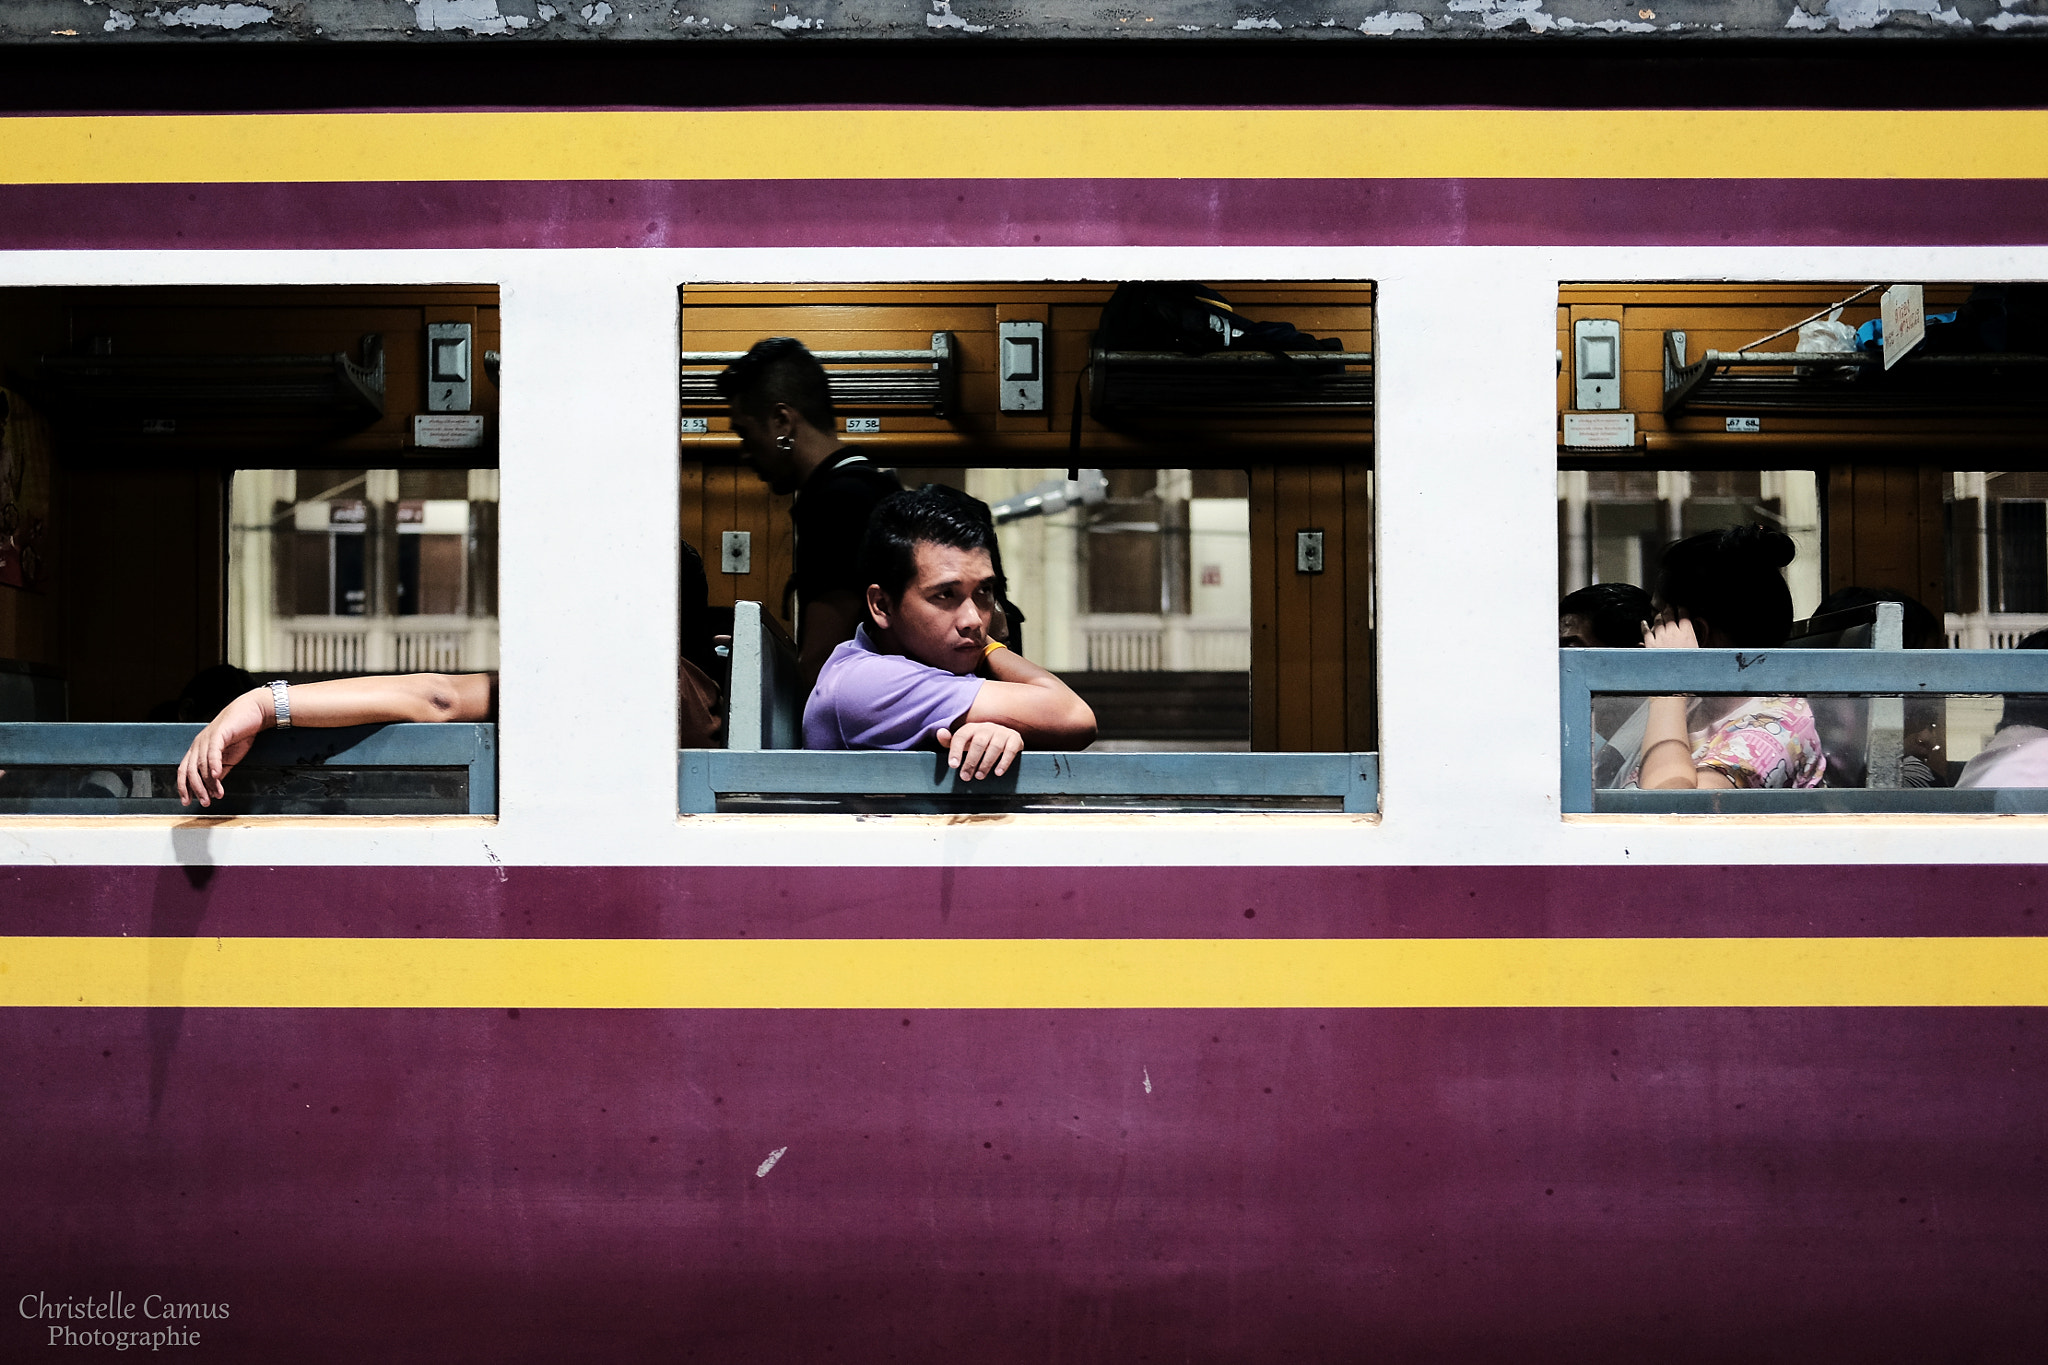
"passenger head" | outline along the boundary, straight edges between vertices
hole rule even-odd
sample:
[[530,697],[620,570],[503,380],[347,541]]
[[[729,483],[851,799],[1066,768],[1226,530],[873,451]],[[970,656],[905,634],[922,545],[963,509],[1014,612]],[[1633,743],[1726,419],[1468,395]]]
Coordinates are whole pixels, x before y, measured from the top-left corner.
[[[2048,728],[2048,696],[2008,694],[2004,700],[2004,710],[1997,729],[2020,725]],[[2015,649],[2048,649],[2048,629],[2028,635],[2016,643]]]
[[964,493],[944,485],[927,484],[916,490],[893,494],[876,506],[868,525],[859,560],[871,620],[884,643],[925,664],[964,676],[980,663],[999,587],[992,552],[996,538],[988,506]]
[[1813,614],[1818,617],[1884,602],[1900,602],[1903,607],[1903,643],[1906,648],[1941,648],[1947,646],[1944,627],[1931,610],[1911,597],[1893,590],[1851,586],[1837,590],[1822,601]]
[[1771,648],[1785,643],[1794,617],[1790,593],[1781,570],[1794,559],[1795,547],[1788,535],[1759,526],[1737,526],[1692,536],[1670,545],[1662,557],[1654,601],[1659,610],[1691,621],[1701,644],[1725,648]]
[[1567,595],[1559,605],[1560,647],[1622,647],[1641,646],[1644,626],[1654,615],[1649,594],[1639,586],[1623,583],[1599,583]]
[[829,386],[823,367],[798,339],[773,336],[756,342],[744,356],[730,364],[716,379],[717,390],[727,400],[733,428],[741,438],[743,459],[778,493],[792,493],[800,486],[803,472],[793,448],[806,432],[829,436],[836,425]]

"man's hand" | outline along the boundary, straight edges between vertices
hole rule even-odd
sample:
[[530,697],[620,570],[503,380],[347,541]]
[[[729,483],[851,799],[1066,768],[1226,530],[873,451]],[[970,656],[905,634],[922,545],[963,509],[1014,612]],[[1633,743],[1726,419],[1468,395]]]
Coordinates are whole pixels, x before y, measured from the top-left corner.
[[1000,776],[1006,773],[1014,759],[1024,748],[1023,736],[1016,730],[995,722],[980,721],[962,724],[956,729],[941,728],[936,733],[937,742],[948,750],[948,766],[958,770],[960,780],[964,782],[991,775]]
[[211,799],[224,797],[222,778],[246,756],[253,740],[269,719],[256,693],[247,693],[230,703],[194,739],[178,768],[177,785],[181,805],[190,805],[195,797],[203,808],[210,805]]

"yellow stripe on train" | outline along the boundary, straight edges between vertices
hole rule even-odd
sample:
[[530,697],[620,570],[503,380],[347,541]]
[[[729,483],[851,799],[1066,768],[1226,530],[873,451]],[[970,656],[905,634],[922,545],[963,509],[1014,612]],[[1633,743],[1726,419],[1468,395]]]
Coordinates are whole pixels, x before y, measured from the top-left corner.
[[2048,938],[1978,937],[1898,938],[1266,939],[1035,939],[685,940],[328,938],[0,937],[0,1007],[859,1009],[1822,1007],[2048,1006]]
[[558,111],[10,117],[0,148],[0,184],[39,184],[812,179],[1483,178],[2048,179],[2048,111],[1338,110],[1217,110]]

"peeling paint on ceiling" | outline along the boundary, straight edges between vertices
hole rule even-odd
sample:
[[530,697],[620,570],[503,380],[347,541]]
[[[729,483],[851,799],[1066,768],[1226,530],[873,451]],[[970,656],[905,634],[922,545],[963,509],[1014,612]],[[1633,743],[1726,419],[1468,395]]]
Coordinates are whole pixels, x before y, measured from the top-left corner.
[[707,42],[874,39],[941,42],[984,36],[1005,41],[1338,42],[1384,39],[1597,44],[1618,37],[1681,36],[1686,43],[1738,38],[1794,45],[1841,38],[2036,40],[2048,29],[2048,0],[1657,0],[1408,0],[1397,10],[1383,0],[1183,0],[1149,11],[1128,0],[1042,0],[1026,9],[1014,0],[806,0],[800,11],[781,0],[552,0],[278,0],[274,3],[165,3],[161,0],[8,0],[0,6],[0,43],[118,44],[242,40],[396,41]]

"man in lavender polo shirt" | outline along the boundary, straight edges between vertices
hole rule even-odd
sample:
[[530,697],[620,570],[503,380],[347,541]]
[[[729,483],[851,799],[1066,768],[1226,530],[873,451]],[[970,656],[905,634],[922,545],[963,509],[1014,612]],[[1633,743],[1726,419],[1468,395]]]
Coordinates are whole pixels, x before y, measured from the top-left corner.
[[804,712],[805,746],[812,749],[944,749],[962,781],[1006,773],[1017,753],[1026,748],[1084,749],[1096,736],[1092,709],[1055,676],[988,637],[1000,586],[992,563],[993,523],[986,505],[950,487],[928,485],[882,500],[870,519],[859,561],[869,619],[826,662]]

